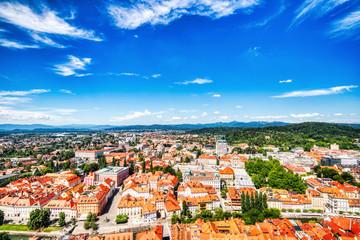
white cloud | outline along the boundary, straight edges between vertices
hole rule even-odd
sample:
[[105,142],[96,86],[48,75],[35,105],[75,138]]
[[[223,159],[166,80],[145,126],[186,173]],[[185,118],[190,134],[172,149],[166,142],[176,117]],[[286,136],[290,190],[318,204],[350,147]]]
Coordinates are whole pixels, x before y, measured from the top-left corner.
[[42,89],[31,89],[33,90],[23,91],[0,91],[0,96],[24,96],[32,94],[38,94],[50,92],[50,90]]
[[198,117],[196,116],[191,116],[190,119],[198,119]]
[[286,80],[280,80],[279,83],[290,83],[293,81],[290,79]]
[[161,74],[154,74],[153,73],[152,78],[157,78],[161,77]]
[[30,45],[22,43],[17,41],[13,41],[4,39],[0,39],[0,45],[4,47],[18,49],[22,49],[35,48],[39,48],[39,46],[37,45]]
[[71,114],[72,113],[78,112],[78,110],[74,109],[55,109],[54,111],[60,114],[67,115]]
[[257,116],[255,117],[249,117],[252,119],[277,119],[284,118],[288,118],[288,116]]
[[175,82],[175,84],[183,85],[194,84],[200,84],[200,85],[208,83],[212,83],[214,81],[207,79],[197,78],[197,79],[190,81],[179,82]]
[[65,89],[61,89],[61,90],[58,91],[66,94],[73,94],[75,94],[71,92],[73,91]]
[[298,118],[304,118],[311,117],[315,117],[321,115],[318,113],[306,113],[304,114],[290,114],[291,117]]
[[174,108],[170,108],[169,111],[174,111],[175,109]]
[[256,57],[260,55],[260,47],[258,46],[254,46],[256,47],[252,47],[248,49],[248,53],[253,56]]
[[216,115],[221,113],[218,111],[214,111],[213,114],[217,114]]
[[41,36],[38,34],[32,33],[31,35],[35,41],[40,42],[53,47],[60,48],[64,48],[66,47],[62,45],[55,42],[51,39],[45,36]]
[[164,118],[163,117],[162,115],[157,115],[156,117],[160,119]]
[[334,116],[342,116],[344,114],[342,113],[335,113]]
[[180,117],[172,117],[172,120],[180,120],[182,118]]
[[360,31],[360,9],[359,11],[355,11],[351,13],[344,18],[336,21],[334,22],[332,27],[333,27],[330,33],[332,35],[335,37],[341,36],[345,36],[348,37],[353,35]]
[[291,25],[292,27],[295,23],[297,25],[304,21],[307,18],[312,15],[315,15],[315,17],[321,17],[335,9],[337,7],[349,1],[350,0],[305,0],[301,6],[296,10],[296,16],[293,20],[293,21]]
[[114,117],[109,120],[112,122],[120,122],[134,119],[139,118],[144,116],[148,116],[154,114],[152,113],[148,110],[147,109],[143,112],[138,112],[136,111],[121,117]]
[[344,93],[346,91],[350,91],[350,89],[359,87],[355,85],[350,85],[348,86],[340,86],[324,89],[312,90],[300,91],[296,91],[285,93],[281,95],[275,96],[272,97],[275,98],[279,98],[298,97],[302,97],[317,96],[328,95]]
[[202,117],[206,117],[207,115],[206,111],[205,113],[204,111],[201,115]]
[[90,30],[81,29],[71,25],[63,19],[59,17],[57,12],[53,11],[48,8],[43,6],[40,12],[36,12],[28,6],[22,4],[17,2],[2,2],[0,5],[0,17],[2,21],[15,25],[22,29],[24,29],[31,33],[33,32],[47,34],[51,34],[60,35],[68,37],[79,38],[91,40],[96,41],[101,41],[103,40],[95,35],[94,31]]
[[239,109],[244,107],[240,105],[237,105],[236,108]]
[[215,19],[234,14],[236,10],[243,9],[249,12],[254,7],[260,4],[260,0],[144,0],[133,4],[128,4],[124,3],[116,5],[111,3],[108,7],[108,11],[115,23],[119,28],[130,29],[135,29],[142,25],[147,24],[155,25],[160,24],[167,24],[176,19],[180,18],[184,15],[198,15],[210,17]]
[[216,97],[217,98],[222,96],[219,94],[213,94],[212,97]]
[[28,95],[35,94],[39,94],[43,93],[50,92],[50,90],[42,89],[31,89],[33,90],[23,91],[0,91],[0,104],[7,104],[11,105],[21,103],[30,102],[31,100],[31,98],[25,97],[23,97]]
[[19,120],[23,121],[36,120],[49,120],[52,118],[48,115],[40,112],[32,111],[16,110],[9,108],[0,106],[0,119],[11,120]]
[[228,119],[228,116],[220,116],[219,119],[224,120]]
[[57,74],[64,76],[68,76],[73,75],[79,77],[81,77],[89,75],[90,74],[80,74],[75,71],[78,70],[86,70],[86,66],[91,63],[91,58],[78,58],[72,55],[68,55],[69,62],[63,64],[59,64],[55,65],[55,69],[54,69]]

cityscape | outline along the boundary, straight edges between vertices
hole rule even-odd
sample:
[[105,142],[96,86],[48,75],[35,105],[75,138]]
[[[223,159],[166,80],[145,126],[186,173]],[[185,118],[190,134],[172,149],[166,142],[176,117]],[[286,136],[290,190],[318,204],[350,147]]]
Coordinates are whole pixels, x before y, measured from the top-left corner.
[[360,76],[360,2],[355,0],[122,0],[58,1],[2,0],[0,7],[0,240],[297,240],[360,240],[360,106],[359,82]]

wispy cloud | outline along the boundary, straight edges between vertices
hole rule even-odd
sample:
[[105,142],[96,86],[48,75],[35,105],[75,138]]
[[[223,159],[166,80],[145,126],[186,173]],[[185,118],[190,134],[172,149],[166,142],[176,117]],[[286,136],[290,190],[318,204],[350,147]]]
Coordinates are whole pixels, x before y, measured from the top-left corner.
[[40,112],[34,111],[16,110],[11,108],[0,106],[0,119],[11,120],[19,120],[23,121],[36,120],[49,120],[51,119],[50,115]]
[[215,19],[230,15],[241,9],[246,10],[248,13],[254,7],[260,4],[260,0],[196,0],[198,1],[190,0],[156,0],[158,1],[150,0],[145,0],[130,4],[124,3],[114,4],[110,4],[107,9],[111,17],[114,21],[117,27],[125,29],[135,29],[142,25],[147,24],[155,25],[160,24],[167,24],[176,19],[180,18],[184,15],[198,15],[210,17]]
[[86,76],[91,74],[82,74],[75,72],[78,70],[86,70],[87,64],[88,66],[91,62],[91,58],[78,58],[72,55],[68,55],[69,62],[62,64],[58,64],[53,67],[55,67],[54,69],[57,74],[64,76],[69,76],[73,75],[77,77],[81,77]]
[[54,111],[60,114],[67,115],[77,112],[79,111],[75,109],[55,109]]
[[218,98],[222,96],[219,94],[214,94],[213,93],[212,97]]
[[9,23],[14,25],[30,33],[36,32],[34,33],[49,34],[58,35],[68,37],[79,38],[91,40],[96,41],[102,41],[102,38],[96,36],[94,31],[82,29],[71,25],[64,20],[63,18],[59,17],[57,12],[51,10],[47,7],[43,5],[41,11],[36,11],[28,6],[25,5],[18,2],[2,2],[0,5],[0,17],[1,21]]
[[305,0],[296,11],[295,13],[296,15],[291,24],[290,27],[298,25],[301,23],[310,16],[320,17],[325,15],[325,14],[329,13],[339,6],[345,3],[351,1],[349,0]]
[[243,108],[243,106],[239,105],[237,105],[236,108],[239,109]]
[[171,118],[173,119],[171,120],[180,120],[182,118],[180,117],[175,116]]
[[190,119],[198,119],[198,117],[193,115],[193,116],[190,117]]
[[4,47],[16,49],[21,49],[36,48],[40,48],[38,47],[40,46],[31,44],[33,45],[26,44],[16,41],[4,39],[0,39],[0,45]]
[[38,94],[50,92],[50,90],[42,89],[31,89],[33,90],[23,91],[0,91],[0,96],[24,96],[32,94]]
[[189,81],[179,82],[175,82],[175,84],[183,85],[194,84],[198,84],[202,85],[203,84],[212,83],[213,81],[208,79],[198,78],[197,79]]
[[260,55],[260,47],[258,46],[254,46],[256,47],[252,47],[248,49],[248,54],[252,56],[257,57]]
[[334,116],[342,116],[344,114],[342,113],[335,113]]
[[289,116],[296,118],[302,118],[315,117],[321,115],[318,113],[307,113],[303,114],[292,114]]
[[203,112],[201,115],[202,117],[206,117],[208,115],[207,112]]
[[42,89],[31,89],[33,90],[23,91],[0,91],[0,104],[12,105],[22,103],[30,102],[32,99],[28,97],[25,97],[25,96],[34,94],[38,94],[50,92],[50,90]]
[[333,37],[337,37],[342,36],[349,37],[359,33],[360,29],[360,10],[352,12],[345,17],[341,19],[334,22],[332,26],[333,27],[330,33]]
[[226,116],[220,116],[219,119],[222,120],[226,120],[230,117]]
[[279,83],[290,83],[293,81],[290,79],[286,80],[280,80]]
[[221,113],[218,111],[214,111],[213,114],[217,114],[216,115]]
[[70,90],[64,89],[61,89],[58,91],[66,94],[75,94]]
[[161,74],[154,74],[150,77],[155,78],[157,78],[161,77]]
[[301,91],[295,91],[282,94],[277,96],[273,96],[273,98],[280,98],[299,97],[306,97],[315,96],[330,95],[343,93],[349,91],[354,88],[355,88],[359,87],[355,85],[350,85],[348,86],[340,86],[324,89],[311,90]]
[[153,113],[146,109],[146,110],[142,111],[144,112],[135,111],[129,114],[127,114],[123,116],[118,117],[114,117],[109,120],[112,122],[121,122],[138,118],[155,114],[160,114],[158,113]]
[[43,35],[42,37],[41,35],[34,33],[31,34],[31,35],[36,42],[38,42],[46,44],[46,45],[58,48],[65,48],[65,46],[57,43],[51,39]]

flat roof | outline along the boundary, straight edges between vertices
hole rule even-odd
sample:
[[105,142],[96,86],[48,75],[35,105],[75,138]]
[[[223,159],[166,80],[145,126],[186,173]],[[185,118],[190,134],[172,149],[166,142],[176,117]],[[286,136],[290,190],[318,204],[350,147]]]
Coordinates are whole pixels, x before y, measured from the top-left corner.
[[129,168],[125,167],[112,167],[108,166],[108,167],[101,169],[95,172],[95,173],[99,175],[100,174],[114,174],[114,175],[127,169]]

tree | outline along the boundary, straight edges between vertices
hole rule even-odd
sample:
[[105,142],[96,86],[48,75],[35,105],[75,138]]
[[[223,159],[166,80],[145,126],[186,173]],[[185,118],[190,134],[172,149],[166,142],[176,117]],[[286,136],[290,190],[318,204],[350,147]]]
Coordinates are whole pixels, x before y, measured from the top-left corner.
[[94,231],[98,229],[98,224],[94,221],[92,221],[90,225],[90,226]]
[[4,213],[1,209],[0,211],[0,225],[3,225],[4,219]]
[[171,218],[171,223],[174,224],[178,223],[180,220],[178,215],[177,214],[173,214]]
[[92,214],[91,218],[91,222],[95,222],[97,220],[97,216],[94,212],[94,214]]
[[100,169],[108,167],[107,166],[106,159],[104,155],[102,154],[98,156],[98,164]]
[[124,159],[123,163],[123,167],[126,167],[127,165],[126,159]]
[[30,219],[27,224],[28,228],[31,230],[36,230],[43,227],[47,227],[49,223],[50,217],[50,210],[48,209],[39,210],[41,209],[36,209],[30,212]]
[[182,182],[183,180],[183,176],[181,171],[178,167],[176,174],[177,179],[178,177],[178,182]]
[[38,168],[37,167],[34,173],[34,176],[41,176],[41,174]]
[[0,232],[0,240],[11,240],[11,239],[8,233],[6,232]]
[[142,164],[142,173],[145,173],[146,171],[145,161],[143,161]]
[[86,221],[89,222],[90,222],[92,218],[92,214],[90,213],[89,212],[86,218]]
[[129,175],[132,175],[134,172],[134,162],[132,161],[130,161]]
[[116,162],[117,162],[114,156],[112,159],[112,166],[116,166]]
[[58,223],[60,227],[63,227],[64,226],[66,222],[65,221],[65,213],[64,212],[60,212],[59,217]]
[[181,215],[184,216],[186,215],[187,205],[185,200],[183,200],[182,205],[182,210]]
[[86,230],[90,229],[90,223],[87,221],[85,221],[84,224],[84,229],[86,229]]

